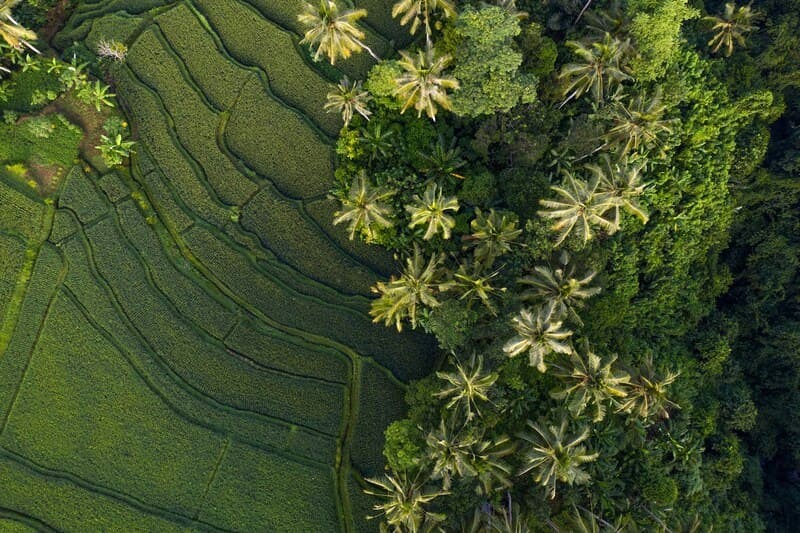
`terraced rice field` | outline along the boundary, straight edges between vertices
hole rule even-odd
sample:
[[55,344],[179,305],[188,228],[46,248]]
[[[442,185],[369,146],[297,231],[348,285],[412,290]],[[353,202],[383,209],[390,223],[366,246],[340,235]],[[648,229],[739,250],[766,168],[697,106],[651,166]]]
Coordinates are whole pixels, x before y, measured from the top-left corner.
[[[217,531],[356,531],[377,529],[366,517],[370,501],[360,493],[364,477],[381,471],[382,429],[401,413],[404,383],[427,374],[433,365],[431,339],[418,335],[399,335],[368,320],[369,286],[395,269],[390,257],[351,241],[329,224],[335,204],[325,196],[333,173],[333,145],[339,118],[321,111],[328,83],[342,74],[312,62],[298,43],[297,0],[105,0],[81,3],[55,44],[85,41],[90,48],[103,37],[125,41],[130,49],[127,62],[112,67],[116,88],[140,143],[129,173],[102,174],[77,166],[63,181],[53,205],[0,182],[0,239],[3,279],[17,280],[0,286],[0,496],[0,529],[155,531],[195,529]],[[400,33],[388,20],[370,19],[369,45],[385,53]],[[352,75],[362,75],[369,63],[364,56],[341,67]]]

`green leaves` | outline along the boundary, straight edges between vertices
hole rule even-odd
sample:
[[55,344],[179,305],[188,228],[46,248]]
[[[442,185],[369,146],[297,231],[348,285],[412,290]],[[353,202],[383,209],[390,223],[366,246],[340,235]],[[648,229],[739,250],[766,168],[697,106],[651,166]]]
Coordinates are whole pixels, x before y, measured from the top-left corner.
[[547,487],[550,498],[555,498],[557,483],[578,484],[585,484],[589,482],[591,476],[580,467],[586,463],[594,461],[599,457],[599,453],[589,453],[586,447],[582,443],[589,438],[590,433],[588,428],[584,427],[574,434],[568,433],[568,421],[563,417],[559,426],[549,425],[544,429],[534,422],[529,421],[528,426],[533,432],[524,433],[519,436],[530,443],[523,465],[519,472],[520,476],[533,471],[535,482],[543,486]]
[[405,208],[411,216],[410,229],[420,225],[427,227],[422,239],[429,240],[440,232],[445,240],[450,238],[452,229],[455,225],[455,219],[447,212],[456,212],[459,208],[458,198],[454,197],[445,197],[440,187],[435,183],[429,183],[422,197],[414,195],[414,203]]
[[445,75],[444,71],[452,61],[452,57],[448,55],[439,55],[432,46],[428,46],[425,51],[419,50],[413,55],[405,51],[400,51],[401,59],[396,63],[403,71],[395,81],[396,87],[393,94],[403,102],[400,112],[404,113],[412,105],[420,117],[424,111],[430,119],[435,120],[438,107],[448,110],[452,107],[451,101],[447,91],[459,89],[459,83],[455,78]]
[[347,10],[341,11],[335,0],[320,0],[319,6],[309,3],[305,3],[302,12],[297,16],[298,21],[307,28],[299,44],[308,44],[312,49],[316,48],[313,58],[316,62],[323,56],[327,56],[331,64],[335,65],[336,60],[340,57],[346,59],[354,53],[365,49],[375,58],[374,54],[362,41],[365,37],[365,33],[354,25],[368,13],[363,9]]
[[339,198],[344,208],[334,214],[334,225],[348,223],[349,239],[353,240],[357,232],[363,233],[367,242],[373,241],[378,230],[388,228],[393,225],[392,216],[392,208],[382,202],[395,194],[391,191],[372,187],[366,175],[363,172],[354,178],[346,196]]

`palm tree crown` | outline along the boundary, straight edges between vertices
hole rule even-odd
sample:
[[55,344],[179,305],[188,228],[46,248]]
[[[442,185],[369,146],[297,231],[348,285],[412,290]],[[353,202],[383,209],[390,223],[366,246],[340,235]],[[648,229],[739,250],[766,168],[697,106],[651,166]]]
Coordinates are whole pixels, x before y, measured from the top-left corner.
[[411,215],[410,229],[419,225],[427,225],[423,239],[428,240],[441,231],[444,239],[449,239],[451,235],[451,230],[455,225],[455,220],[452,216],[448,215],[448,211],[456,212],[459,208],[457,197],[445,197],[443,192],[437,184],[431,182],[427,187],[422,197],[415,195],[413,204],[405,208]]
[[327,101],[323,108],[329,112],[337,112],[341,113],[344,126],[347,127],[356,112],[369,121],[372,112],[366,107],[370,97],[368,92],[362,89],[362,82],[359,80],[353,83],[345,75],[340,82],[327,94]]
[[637,198],[643,194],[648,184],[642,183],[641,177],[644,167],[643,163],[632,164],[616,163],[611,163],[610,159],[605,158],[605,169],[595,165],[587,165],[588,169],[597,177],[599,183],[597,192],[603,203],[607,201],[613,204],[612,208],[614,215],[613,220],[616,225],[620,225],[620,208],[641,220],[645,224],[649,221],[649,216],[645,209],[639,205]]
[[308,28],[300,42],[316,48],[313,58],[316,62],[324,55],[328,57],[329,61],[333,65],[339,57],[346,59],[354,53],[364,49],[377,59],[375,55],[363,41],[365,37],[364,32],[356,27],[357,21],[367,15],[367,11],[363,9],[347,10],[341,11],[335,0],[320,0],[319,4],[304,3],[303,12],[298,15],[298,21]]
[[657,416],[661,418],[669,418],[668,408],[678,408],[679,406],[667,398],[667,387],[675,381],[679,374],[669,371],[662,375],[657,374],[653,366],[652,357],[648,357],[636,376],[632,379],[629,385],[629,394],[627,398],[618,408],[618,412],[626,412],[647,420]]
[[544,429],[529,420],[527,425],[535,432],[519,435],[525,440],[531,443],[531,447],[526,455],[523,467],[520,471],[519,476],[534,470],[535,474],[535,482],[547,487],[550,498],[555,498],[557,482],[564,482],[570,485],[588,483],[590,477],[588,473],[581,469],[581,465],[596,460],[599,453],[587,453],[586,447],[580,444],[589,437],[589,429],[585,428],[576,436],[567,436],[567,420],[565,416],[558,427],[551,425]]
[[405,71],[395,80],[396,86],[393,94],[398,97],[404,102],[400,112],[402,113],[412,106],[418,111],[418,117],[424,111],[430,119],[435,120],[437,109],[437,105],[447,110],[451,110],[451,101],[446,91],[458,89],[460,85],[455,78],[442,74],[453,58],[448,55],[438,56],[431,45],[425,51],[419,50],[413,56],[405,51],[400,51],[401,59],[397,64]]
[[571,368],[562,370],[555,374],[568,385],[565,389],[552,393],[552,397],[556,399],[564,399],[569,398],[568,408],[574,417],[578,417],[588,408],[593,408],[592,421],[599,422],[605,417],[606,403],[617,398],[624,398],[627,394],[626,387],[630,380],[630,376],[626,372],[616,371],[612,367],[617,357],[612,358],[603,366],[601,358],[592,352],[587,345],[585,347],[586,357],[575,351],[570,357]]
[[667,120],[661,119],[667,108],[663,105],[658,94],[649,99],[640,94],[629,100],[627,105],[618,101],[610,108],[610,115],[613,125],[610,130],[603,135],[605,146],[616,149],[622,158],[626,157],[631,152],[645,151],[658,147],[660,157],[665,157],[665,153],[661,137],[672,134],[675,120]]
[[593,42],[587,45],[577,41],[567,41],[567,45],[580,59],[581,63],[571,63],[564,65],[558,77],[566,81],[562,93],[565,99],[561,105],[590,91],[597,103],[602,102],[614,87],[631,78],[623,69],[624,56],[630,48],[630,44],[619,40],[606,33],[602,41]]
[[474,246],[474,259],[486,267],[490,267],[496,258],[510,251],[513,243],[521,234],[522,230],[517,228],[517,218],[515,214],[500,213],[491,208],[488,215],[476,207],[476,217],[470,223],[472,234],[464,238],[468,244]]
[[466,421],[472,420],[476,415],[481,416],[478,406],[479,402],[489,402],[488,395],[489,391],[498,378],[498,374],[483,371],[483,359],[479,356],[473,356],[468,364],[455,363],[455,372],[437,372],[436,376],[448,383],[436,396],[450,399],[445,408],[451,409],[455,407],[462,407],[466,415]]
[[363,491],[370,495],[379,497],[383,502],[374,505],[374,509],[380,513],[372,517],[384,516],[387,524],[392,527],[392,531],[396,533],[416,532],[422,530],[426,524],[436,523],[442,520],[442,516],[428,512],[424,506],[440,496],[447,494],[445,491],[429,490],[425,488],[425,480],[421,480],[418,476],[412,480],[405,474],[396,477],[388,474],[378,479],[370,478],[366,480],[376,488]]
[[715,32],[708,44],[711,48],[713,53],[717,53],[724,46],[726,58],[732,54],[734,47],[734,43],[745,45],[745,35],[755,30],[757,26],[753,23],[757,13],[753,11],[750,5],[742,6],[737,8],[735,2],[726,3],[724,13],[720,16],[707,16],[703,19],[713,24],[711,31]]
[[522,309],[519,314],[512,319],[512,323],[517,335],[510,339],[503,347],[504,352],[511,358],[527,351],[529,355],[530,366],[534,366],[541,372],[546,372],[547,368],[545,357],[553,353],[569,354],[573,350],[567,341],[574,332],[562,328],[562,323],[555,314],[555,307],[550,303],[539,308],[535,314],[529,309]]
[[426,38],[430,42],[431,29],[430,18],[433,11],[440,11],[445,18],[450,18],[456,14],[455,5],[449,0],[400,0],[394,4],[392,11],[392,17],[395,18],[401,14],[400,24],[404,26],[411,22],[410,33],[415,34],[421,23],[425,26]]
[[553,200],[541,200],[540,204],[547,209],[537,212],[540,216],[557,220],[551,228],[559,234],[554,245],[559,246],[573,232],[585,244],[595,236],[595,227],[605,231],[608,235],[615,233],[619,227],[613,222],[602,216],[615,205],[608,198],[597,195],[598,180],[594,179],[588,183],[575,177],[570,172],[565,172],[566,176],[564,186],[552,186],[551,189],[558,194],[560,198]]
[[23,27],[12,17],[12,8],[21,2],[21,0],[0,0],[0,37],[10,46],[18,50],[26,47],[37,53],[41,53],[29,42],[38,38],[34,32]]
[[387,326],[394,323],[398,330],[402,331],[402,320],[407,317],[411,322],[412,328],[416,328],[419,310],[419,306],[435,307],[439,305],[436,295],[440,280],[439,266],[442,260],[442,255],[434,256],[426,263],[419,248],[415,246],[413,255],[406,260],[406,267],[398,279],[393,278],[388,282],[378,282],[372,292],[380,293],[380,297],[372,303],[370,314],[373,318],[373,322],[383,321]]
[[387,228],[393,225],[391,218],[393,209],[381,202],[394,194],[393,192],[372,187],[363,171],[353,181],[346,197],[341,198],[344,209],[334,213],[334,226],[347,221],[350,241],[354,239],[356,233],[362,230],[368,242],[374,240],[376,228]]

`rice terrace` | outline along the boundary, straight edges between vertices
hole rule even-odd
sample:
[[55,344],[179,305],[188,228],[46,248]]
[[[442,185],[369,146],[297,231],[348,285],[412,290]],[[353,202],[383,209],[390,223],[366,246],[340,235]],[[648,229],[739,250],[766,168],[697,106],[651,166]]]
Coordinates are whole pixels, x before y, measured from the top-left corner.
[[800,0],[307,0],[0,0],[0,532],[141,532],[629,533],[794,532],[800,513]]
[[[361,479],[382,469],[381,443],[386,425],[403,414],[403,384],[431,371],[433,345],[421,335],[396,335],[367,316],[369,285],[394,269],[391,258],[349,241],[344,230],[329,223],[336,204],[325,197],[333,178],[333,144],[341,119],[322,110],[329,83],[341,73],[317,68],[298,44],[297,2],[210,0],[187,2],[109,0],[80,3],[55,41],[62,49],[77,41],[93,47],[104,38],[125,42],[130,50],[125,65],[114,65],[115,88],[140,142],[128,175],[73,166],[60,183],[57,202],[45,204],[3,181],[3,249],[18,282],[4,287],[5,316],[1,364],[0,515],[35,528],[168,531],[180,529],[322,531],[361,529],[354,517],[368,514]],[[376,48],[388,47],[387,38],[375,31],[369,37]],[[368,66],[364,62],[348,64],[352,76]]]

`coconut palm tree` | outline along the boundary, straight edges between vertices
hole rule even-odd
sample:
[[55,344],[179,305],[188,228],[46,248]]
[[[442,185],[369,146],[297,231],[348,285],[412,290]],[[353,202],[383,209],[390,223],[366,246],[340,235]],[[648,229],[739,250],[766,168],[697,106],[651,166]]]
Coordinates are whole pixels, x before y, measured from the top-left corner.
[[585,165],[588,170],[594,174],[599,184],[596,192],[603,203],[607,201],[613,204],[612,210],[614,214],[613,221],[618,227],[620,223],[620,209],[621,209],[638,218],[645,224],[649,221],[648,212],[638,204],[637,199],[644,191],[647,185],[642,183],[641,176],[644,167],[644,163],[627,164],[623,163],[612,163],[606,155],[604,159],[604,169],[596,165]]
[[535,475],[535,482],[547,488],[551,499],[555,497],[557,483],[578,484],[587,484],[591,476],[581,468],[583,464],[594,461],[599,457],[599,453],[588,453],[586,447],[582,444],[589,436],[589,428],[583,428],[577,436],[567,436],[568,421],[564,416],[559,426],[550,425],[543,429],[533,421],[528,421],[528,425],[533,433],[526,432],[519,436],[529,442],[531,446],[524,459],[524,463],[518,475],[534,471]]
[[607,403],[626,396],[630,377],[627,373],[613,369],[613,365],[617,358],[613,357],[603,365],[601,358],[591,351],[587,343],[584,347],[585,356],[576,351],[571,354],[570,359],[571,368],[561,368],[555,373],[567,386],[562,390],[550,394],[554,399],[569,399],[567,406],[572,415],[577,418],[587,409],[592,408],[592,422],[600,422],[605,416]]
[[439,268],[443,255],[434,255],[426,263],[419,248],[415,245],[413,255],[406,259],[406,267],[398,279],[392,278],[387,282],[378,282],[372,290],[381,296],[372,303],[370,314],[376,323],[382,321],[388,326],[394,323],[398,330],[402,331],[402,320],[408,318],[412,324],[412,328],[416,328],[420,306],[435,307],[439,305],[436,295],[440,284],[440,273]]
[[363,170],[353,181],[346,196],[340,198],[343,205],[343,209],[334,213],[334,226],[347,221],[350,240],[353,240],[357,232],[363,232],[368,242],[374,240],[376,228],[390,228],[393,224],[391,218],[393,213],[392,208],[382,202],[394,194],[394,192],[372,187]]
[[560,255],[557,268],[553,269],[547,266],[536,266],[533,273],[518,279],[518,283],[531,287],[522,292],[521,297],[525,301],[538,302],[553,306],[555,318],[559,320],[568,316],[581,326],[582,322],[576,311],[585,305],[585,301],[601,291],[600,287],[590,287],[589,285],[597,274],[593,271],[576,274],[576,265],[570,262],[570,255],[564,250]]
[[476,477],[477,471],[473,465],[473,447],[479,440],[467,431],[465,435],[455,433],[446,427],[445,421],[441,419],[439,428],[430,432],[426,437],[427,453],[432,465],[432,479],[442,479],[443,490],[449,490],[454,476],[462,477]]
[[470,245],[474,247],[474,259],[486,268],[490,268],[496,258],[510,251],[515,241],[521,234],[522,230],[517,228],[518,220],[516,214],[499,212],[491,208],[488,214],[476,208],[475,212],[476,216],[470,223],[472,233],[463,239]]
[[307,28],[300,44],[308,44],[311,49],[316,48],[313,58],[316,62],[325,54],[333,66],[339,57],[347,59],[355,52],[360,52],[363,48],[375,59],[380,60],[374,53],[363,41],[366,34],[355,25],[359,20],[367,15],[367,11],[363,9],[347,10],[341,11],[335,0],[320,0],[318,5],[306,2],[302,11],[298,16],[298,21]]
[[393,138],[396,133],[394,129],[384,129],[380,122],[375,122],[368,128],[360,128],[358,140],[359,144],[363,145],[369,156],[369,162],[371,163],[379,156],[384,158],[388,157],[394,145]]
[[385,474],[382,478],[367,478],[368,482],[375,487],[363,492],[381,499],[381,503],[375,504],[374,509],[380,513],[369,518],[384,516],[386,522],[394,533],[415,533],[419,531],[427,531],[430,526],[441,521],[445,517],[426,511],[425,506],[438,497],[448,493],[442,490],[432,490],[425,487],[427,480],[418,475],[413,479],[404,474],[396,475]]
[[36,53],[41,53],[30,42],[37,38],[36,34],[32,31],[25,28],[14,19],[12,13],[12,9],[22,0],[0,0],[0,37],[10,46],[15,49],[20,50],[25,46]]
[[556,220],[551,229],[558,233],[555,246],[561,245],[568,236],[574,233],[584,244],[593,239],[597,228],[610,235],[618,231],[618,227],[613,221],[603,217],[608,210],[613,208],[614,204],[606,197],[597,195],[598,180],[594,179],[588,183],[575,177],[570,172],[565,172],[566,177],[564,186],[554,186],[550,188],[561,197],[554,200],[541,200],[540,204],[547,209],[538,212],[539,216]]
[[558,80],[564,80],[562,94],[565,98],[561,105],[588,92],[593,95],[595,102],[599,103],[604,101],[614,88],[620,86],[622,82],[632,78],[624,70],[624,58],[630,47],[630,42],[622,41],[606,33],[602,41],[592,42],[588,45],[578,41],[567,41],[567,45],[582,62],[565,64],[558,76]]
[[431,27],[430,20],[433,13],[437,11],[445,18],[449,18],[456,15],[455,4],[449,0],[400,0],[394,4],[391,12],[393,19],[401,15],[400,24],[404,26],[411,22],[410,33],[414,35],[422,23],[426,33],[426,40],[430,43],[431,35]]
[[655,417],[664,418],[669,418],[669,408],[680,408],[677,404],[669,400],[667,396],[667,389],[677,378],[680,374],[669,371],[662,375],[656,372],[653,365],[652,356],[649,356],[646,360],[628,386],[628,397],[620,405],[616,412],[625,412],[647,420]]
[[468,307],[474,299],[479,299],[488,310],[495,315],[495,308],[491,300],[492,297],[506,290],[505,287],[499,289],[491,285],[492,279],[498,275],[500,271],[496,271],[489,274],[484,274],[482,265],[461,263],[457,271],[453,274],[453,278],[449,281],[443,284],[441,288],[443,291],[454,290],[460,294],[459,299],[468,301]]
[[453,59],[448,55],[437,55],[432,46],[428,46],[425,51],[418,50],[416,54],[412,55],[405,51],[400,51],[401,59],[397,62],[404,72],[395,80],[396,86],[393,94],[403,101],[401,113],[413,106],[418,112],[419,117],[424,110],[428,117],[435,121],[437,106],[447,110],[451,110],[451,101],[446,91],[459,89],[459,83],[455,78],[444,75],[444,71]]
[[479,484],[476,490],[481,494],[488,497],[500,488],[507,489],[514,486],[510,479],[512,470],[510,466],[504,459],[516,451],[516,443],[506,436],[500,436],[491,441],[487,440],[477,442],[473,448],[473,467],[477,473]]
[[465,413],[465,418],[468,423],[476,416],[480,416],[479,403],[489,401],[488,395],[491,388],[498,378],[498,374],[491,372],[483,372],[483,357],[473,355],[467,364],[455,362],[455,372],[436,372],[437,377],[448,383],[435,395],[449,400],[445,407],[449,409],[463,409]]
[[670,119],[662,119],[667,107],[661,103],[660,93],[648,99],[644,94],[639,94],[635,97],[630,99],[626,105],[619,101],[614,103],[607,114],[614,125],[603,135],[604,147],[616,150],[622,159],[632,152],[637,152],[641,149],[645,151],[658,147],[660,157],[666,156],[663,146],[662,137],[673,133],[672,125],[677,121]]
[[726,58],[733,54],[734,44],[745,45],[745,35],[753,31],[758,27],[753,23],[757,13],[752,10],[751,5],[737,7],[735,2],[726,3],[724,13],[719,16],[707,16],[703,19],[712,24],[711,31],[715,33],[708,43],[713,53],[717,53],[724,46]]
[[459,207],[458,199],[454,197],[445,197],[440,187],[435,183],[429,183],[422,197],[415,195],[413,204],[405,207],[412,217],[408,228],[413,228],[419,225],[427,225],[423,240],[429,240],[441,231],[444,239],[449,239],[451,235],[451,230],[455,225],[455,219],[446,213],[458,211]]
[[553,353],[570,354],[573,350],[567,341],[572,336],[573,332],[562,327],[562,322],[555,313],[555,305],[548,304],[538,308],[535,314],[530,309],[524,308],[511,320],[517,335],[510,339],[503,347],[504,352],[510,357],[514,357],[527,351],[529,355],[529,364],[536,367],[540,372],[546,372],[547,368],[545,358]]
[[358,113],[368,121],[372,112],[368,109],[367,104],[370,98],[369,93],[362,88],[362,82],[359,80],[353,84],[346,75],[340,81],[327,95],[327,101],[323,108],[328,112],[336,112],[341,114],[344,125],[344,128],[348,126],[354,115],[354,113]]

